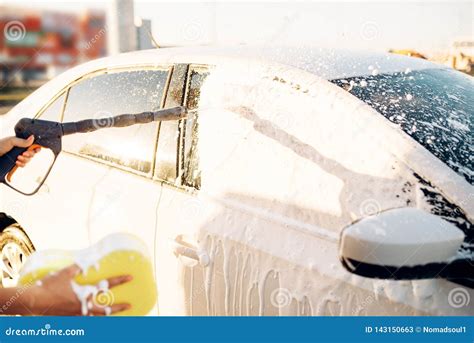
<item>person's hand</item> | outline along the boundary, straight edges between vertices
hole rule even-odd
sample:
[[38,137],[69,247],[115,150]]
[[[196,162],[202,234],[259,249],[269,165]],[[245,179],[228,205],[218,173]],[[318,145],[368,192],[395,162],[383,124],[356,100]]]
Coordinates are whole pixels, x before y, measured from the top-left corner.
[[[29,288],[26,295],[30,304],[25,304],[35,315],[66,315],[70,316],[77,315],[107,315],[129,309],[130,305],[125,303],[119,304],[111,304],[107,307],[96,304],[93,299],[94,295],[90,293],[86,299],[87,313],[83,313],[83,305],[73,289],[74,277],[80,273],[81,269],[76,265],[72,265],[61,270],[42,279],[40,283]],[[132,277],[128,275],[109,278],[106,282],[109,289],[125,283],[131,281]],[[96,286],[100,289],[100,285],[89,285]],[[105,291],[101,289],[98,294]]]
[[[27,139],[23,139],[13,136],[0,139],[0,156],[2,156],[10,151],[13,147],[21,147],[26,148],[32,145],[34,141],[34,136],[32,135]],[[24,167],[31,159],[34,155],[40,151],[40,147],[29,151],[27,150],[17,157],[16,165],[20,167]]]

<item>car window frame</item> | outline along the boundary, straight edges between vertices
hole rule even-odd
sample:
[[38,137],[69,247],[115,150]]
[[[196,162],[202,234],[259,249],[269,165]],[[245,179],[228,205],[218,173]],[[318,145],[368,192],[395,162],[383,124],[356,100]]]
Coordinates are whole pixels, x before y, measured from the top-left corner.
[[48,110],[51,105],[61,97],[64,95],[64,100],[60,110],[59,115],[60,120],[62,120],[64,110],[67,99],[69,89],[65,88],[64,88],[59,92],[41,107],[34,116],[33,119],[41,119],[41,117],[47,109]]
[[[180,127],[180,144],[179,165],[180,185],[183,187],[196,190],[200,190],[197,187],[191,186],[185,184],[185,179],[189,172],[186,168],[185,164],[186,152],[185,139],[187,123],[187,119],[182,119]],[[192,72],[204,73],[208,73],[212,70],[212,66],[203,64],[190,64],[188,70],[186,78],[185,88],[185,92],[183,100],[183,105],[186,105],[188,101],[191,79]],[[198,112],[199,112],[199,107],[192,110]]]
[[[197,188],[185,185],[184,182],[185,168],[184,164],[185,144],[185,130],[187,119],[181,119],[178,123],[178,142],[176,164],[177,162],[177,177],[175,183],[161,178],[156,175],[156,171],[153,172],[153,180],[154,180],[172,188],[182,191],[194,193],[199,191]],[[187,63],[180,66],[186,66],[187,70],[184,79],[184,83],[180,86],[183,90],[183,95],[180,104],[173,104],[178,105],[185,106],[188,96],[190,77],[192,71],[198,69],[201,71],[210,72],[213,66],[207,64]],[[154,165],[156,166],[157,159],[157,155],[155,150],[155,161]],[[169,96],[170,88],[168,88],[167,98]],[[158,134],[157,145],[159,138]]]
[[[168,86],[164,103],[165,107],[183,106],[185,88],[187,80],[189,65],[188,63],[174,63],[169,80]],[[180,139],[181,124],[182,120],[175,122],[179,133],[177,138],[176,156],[175,162],[176,168],[176,177],[174,182],[164,179],[158,175],[158,171],[156,169],[158,162],[158,157],[160,140],[161,130],[161,121],[158,126],[158,133],[155,144],[152,175],[152,179],[163,184],[177,186],[181,186],[181,183],[177,184],[178,180],[179,170]],[[176,101],[172,95],[173,92],[177,92],[180,99]],[[183,82],[179,82],[182,74],[184,73]]]
[[[168,94],[170,82],[174,66],[174,64],[166,63],[156,65],[144,65],[122,66],[106,68],[102,68],[85,74],[78,78],[72,81],[64,87],[44,106],[41,109],[34,118],[39,118],[50,105],[57,99],[65,93],[65,99],[60,114],[60,122],[64,122],[64,114],[68,101],[70,89],[82,81],[101,75],[111,73],[117,73],[129,71],[155,70],[168,71],[167,79],[164,87],[163,94],[160,104],[160,108],[163,108]],[[122,171],[127,172],[147,178],[152,179],[155,167],[156,159],[156,146],[158,141],[159,129],[159,124],[155,133],[153,153],[151,157],[152,168],[148,174],[135,169],[113,163],[102,159],[84,155],[63,149],[61,152],[82,158],[87,160],[105,165]]]

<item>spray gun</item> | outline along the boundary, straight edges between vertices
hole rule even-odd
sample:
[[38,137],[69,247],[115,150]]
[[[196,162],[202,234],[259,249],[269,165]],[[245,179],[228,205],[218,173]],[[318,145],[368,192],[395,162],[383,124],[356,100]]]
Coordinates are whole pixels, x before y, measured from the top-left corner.
[[[62,147],[62,136],[80,133],[92,132],[101,129],[115,127],[126,127],[137,124],[143,124],[158,121],[168,121],[185,119],[187,115],[187,107],[180,106],[151,112],[146,112],[135,114],[124,114],[108,118],[94,119],[88,119],[75,122],[68,122],[62,123],[38,119],[24,118],[18,121],[14,128],[16,137],[26,139],[33,134],[35,138],[34,144],[27,148],[15,147],[6,154],[0,157],[0,181],[25,194],[34,194],[37,190],[31,193],[26,193],[11,186],[11,180],[17,169],[16,163],[17,157],[27,150],[31,150],[41,147],[50,149],[54,155],[54,160],[61,151]],[[42,180],[46,178],[52,166],[51,166]],[[106,126],[101,124],[106,122]]]

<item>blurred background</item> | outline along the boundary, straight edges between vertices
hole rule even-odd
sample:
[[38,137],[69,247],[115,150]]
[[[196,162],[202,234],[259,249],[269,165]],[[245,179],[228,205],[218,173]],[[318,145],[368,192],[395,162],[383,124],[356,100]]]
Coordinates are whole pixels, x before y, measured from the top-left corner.
[[465,73],[474,75],[474,14],[472,1],[347,1],[277,2],[179,1],[101,0],[66,1],[0,0],[0,114],[4,113],[43,83],[75,65],[101,57],[135,50],[195,45],[306,45],[326,47],[387,51],[427,59],[450,66]]

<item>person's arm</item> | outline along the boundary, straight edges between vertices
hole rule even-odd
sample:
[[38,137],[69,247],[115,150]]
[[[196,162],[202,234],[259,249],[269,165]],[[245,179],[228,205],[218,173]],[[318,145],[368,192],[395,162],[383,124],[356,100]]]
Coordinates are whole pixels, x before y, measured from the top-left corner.
[[10,288],[0,288],[0,315],[21,315],[30,314],[31,303],[32,298],[31,294],[25,294],[29,290],[25,287],[12,287]]
[[[70,316],[79,315],[100,315],[111,314],[129,309],[130,305],[125,303],[117,304],[111,304],[107,307],[98,305],[94,303],[92,294],[86,299],[87,313],[82,312],[83,308],[78,295],[74,292],[72,284],[75,276],[80,272],[80,268],[76,265],[72,265],[46,277],[37,284],[20,287],[8,288],[0,289],[0,314],[7,315],[66,315]],[[131,276],[117,276],[107,280],[109,289],[127,282],[131,280]]]
[[[78,295],[74,292],[73,287],[74,277],[80,272],[80,268],[75,264],[56,273],[50,275],[41,280],[38,284],[9,288],[0,288],[0,315],[79,315],[83,314],[83,307]],[[92,294],[85,299],[87,307],[87,314],[94,315],[103,315],[123,311],[131,307],[129,304],[112,304],[108,307],[99,306],[94,303]],[[4,155],[14,147],[22,147],[26,148],[32,145],[34,141],[34,137],[30,136],[27,140],[15,137],[9,137],[0,139],[0,156]],[[17,158],[16,164],[20,167],[24,167],[40,148],[25,152]],[[118,276],[106,280],[108,288],[112,288],[131,280],[131,276]]]
[[[21,147],[26,148],[32,145],[34,141],[34,136],[31,136],[26,139],[22,139],[17,137],[11,136],[13,137],[8,137],[0,139],[0,156],[2,156],[8,152],[14,147]],[[23,152],[22,154],[18,156],[16,163],[19,167],[24,167],[37,152],[39,152],[40,148],[37,148],[32,150]]]

